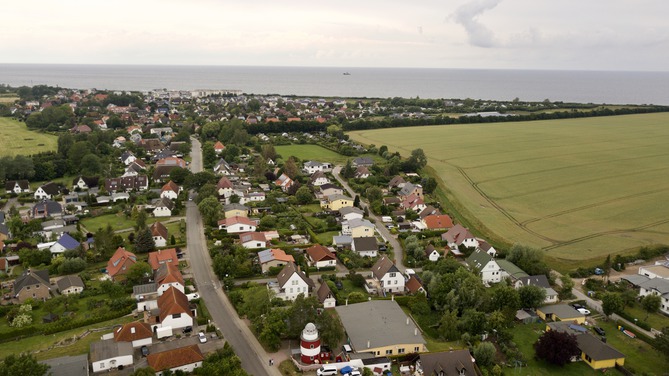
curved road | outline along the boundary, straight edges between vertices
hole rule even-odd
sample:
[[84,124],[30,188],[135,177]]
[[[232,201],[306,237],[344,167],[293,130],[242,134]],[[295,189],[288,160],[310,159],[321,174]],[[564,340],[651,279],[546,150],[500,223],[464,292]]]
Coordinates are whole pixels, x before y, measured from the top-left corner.
[[[269,366],[269,357],[250,330],[238,316],[228,298],[223,292],[220,283],[211,266],[212,262],[207,249],[202,219],[196,204],[189,200],[186,204],[187,230],[187,238],[191,270],[200,294],[205,302],[214,323],[221,331],[225,340],[230,343],[241,360],[242,366],[249,374],[257,376],[272,375],[280,375],[278,368]],[[200,141],[193,139],[191,156],[192,160],[190,167],[193,173],[202,171],[202,158]]]
[[[360,203],[362,209],[368,208],[369,217],[374,219],[377,232],[389,243],[393,250],[395,258],[395,265],[403,274],[406,268],[403,262],[403,250],[400,244],[397,240],[388,230],[383,223],[380,217],[374,214],[365,202],[361,198]],[[355,197],[356,194],[347,183],[341,178],[340,173],[342,166],[339,165],[334,167],[333,172],[332,170],[333,175],[342,186],[347,190],[351,197]]]

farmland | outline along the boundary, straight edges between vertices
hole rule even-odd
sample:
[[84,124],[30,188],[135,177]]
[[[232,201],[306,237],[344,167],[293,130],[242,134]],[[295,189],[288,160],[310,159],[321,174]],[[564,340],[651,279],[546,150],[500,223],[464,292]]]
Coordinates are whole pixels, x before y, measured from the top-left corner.
[[[294,144],[289,145],[280,145],[275,147],[276,152],[285,160],[292,156],[296,157],[303,161],[314,160],[324,162],[330,162],[336,164],[345,164],[348,159],[352,159],[356,157],[348,157],[318,145],[302,144],[304,145]],[[375,155],[364,155],[377,159],[380,158]]]
[[665,198],[669,190],[669,151],[665,148],[669,140],[669,113],[545,121],[381,129],[350,132],[351,138],[365,144],[385,145],[407,157],[412,149],[422,148],[428,157],[428,164],[438,179],[447,199],[477,232],[509,244],[517,242],[545,249],[550,257],[573,266],[643,245],[669,243],[669,203]]
[[0,157],[5,156],[12,156],[21,154],[26,155],[35,154],[39,152],[56,150],[57,144],[57,137],[52,135],[31,131],[26,127],[25,123],[20,122],[9,118],[0,117],[0,143],[3,147],[0,150]]

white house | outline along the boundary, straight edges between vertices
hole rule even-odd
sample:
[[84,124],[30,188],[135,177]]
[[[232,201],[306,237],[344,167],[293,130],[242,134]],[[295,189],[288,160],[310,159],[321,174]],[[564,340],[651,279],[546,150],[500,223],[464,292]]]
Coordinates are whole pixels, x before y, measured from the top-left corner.
[[84,289],[84,284],[82,280],[79,276],[75,275],[68,275],[59,279],[56,283],[60,294],[64,295],[77,294],[81,293]]
[[364,216],[364,211],[356,207],[344,207],[338,210],[341,216],[342,221],[350,221],[354,219],[362,219]]
[[197,344],[150,354],[147,357],[147,364],[156,372],[155,375],[162,376],[164,372],[169,370],[173,374],[178,371],[182,371],[186,374],[190,374],[197,368],[201,367],[204,359],[204,356]]
[[669,280],[669,268],[663,264],[658,265],[646,266],[639,268],[638,274],[645,276],[651,279],[659,278],[662,279]]
[[126,323],[113,332],[113,338],[115,342],[130,342],[133,348],[137,348],[143,346],[147,346],[152,344],[153,332],[152,334],[151,326],[142,322],[136,321],[134,322]]
[[164,247],[167,245],[168,231],[165,225],[160,222],[155,222],[150,226],[150,230],[156,247]]
[[240,242],[243,247],[249,249],[266,248],[267,244],[267,240],[265,234],[261,232],[249,232],[240,234]]
[[441,255],[437,249],[431,244],[425,248],[425,253],[429,261],[435,262],[438,261],[441,256]]
[[78,248],[80,244],[77,240],[73,238],[68,234],[64,233],[50,248],[51,253],[53,257],[63,253],[68,250],[74,250]]
[[29,180],[20,180],[16,181],[7,181],[5,184],[6,193],[13,193],[17,194],[24,193],[29,193],[30,191],[30,185],[28,181]]
[[154,217],[170,217],[172,214],[172,210],[174,206],[171,200],[166,198],[162,198],[156,202],[154,209],[152,213]]
[[60,193],[60,188],[56,183],[50,182],[37,188],[34,194],[35,200],[41,200],[52,199]]
[[487,253],[477,248],[467,259],[467,263],[482,279],[483,283],[499,283],[503,278],[503,274],[501,268],[494,258]]
[[355,218],[342,224],[342,235],[349,235],[354,238],[365,237],[373,237],[375,232],[375,225],[368,220],[364,219],[357,219]]
[[123,164],[127,166],[128,166],[132,163],[137,159],[135,155],[130,151],[125,151],[121,156],[120,158]]
[[457,250],[461,244],[469,248],[476,248],[479,246],[479,242],[477,238],[466,228],[459,224],[456,224],[447,231],[446,233],[442,234],[442,240],[447,242],[448,247],[453,250]]
[[303,171],[308,174],[310,175],[318,171],[324,172],[328,172],[332,170],[332,165],[329,163],[323,163],[315,161],[308,161],[304,163],[303,167]]
[[385,256],[384,256],[376,262],[372,268],[373,277],[378,281],[382,289],[387,293],[391,293],[395,292],[399,293],[404,292],[405,286],[405,278],[392,261]]
[[274,289],[277,297],[285,300],[294,301],[299,294],[304,294],[305,298],[309,296],[311,291],[315,286],[315,284],[303,271],[299,271],[294,262],[288,262],[277,276],[277,282],[268,284],[268,288]]
[[222,197],[229,198],[234,192],[233,184],[227,177],[223,177],[218,181],[217,185],[217,189],[218,195]]
[[310,266],[314,266],[318,269],[328,267],[336,267],[337,259],[335,255],[323,245],[317,244],[305,249],[308,256],[308,262]]
[[174,287],[169,287],[162,295],[158,297],[157,302],[159,313],[158,317],[151,317],[149,318],[152,329],[155,327],[170,327],[173,329],[183,328],[189,326],[193,326],[194,322],[194,313],[189,309],[188,299],[184,293]]
[[316,294],[319,300],[324,308],[334,308],[336,305],[336,299],[334,295],[329,287],[325,281],[320,285],[320,286]]
[[327,177],[324,172],[320,171],[316,171],[318,172],[313,173],[310,178],[309,184],[315,186],[322,186],[326,184],[330,183],[330,181]]
[[256,231],[257,226],[256,222],[246,217],[234,216],[234,217],[223,219],[218,222],[219,230],[224,230],[228,233],[241,233],[252,232]]
[[375,237],[360,237],[358,238],[352,238],[351,249],[358,254],[363,257],[376,257],[378,253],[378,243]]
[[162,198],[166,198],[172,200],[176,200],[181,190],[181,188],[175,183],[171,180],[168,182],[162,187],[160,197]]
[[107,372],[116,369],[120,366],[129,366],[133,364],[133,348],[131,342],[116,342],[112,339],[109,339],[91,343],[90,348],[90,360],[92,364],[93,372]]
[[558,303],[558,294],[550,285],[549,281],[545,275],[536,275],[532,276],[522,277],[516,280],[514,287],[519,288],[525,286],[534,285],[542,288],[546,291],[546,296],[544,302],[546,304]]

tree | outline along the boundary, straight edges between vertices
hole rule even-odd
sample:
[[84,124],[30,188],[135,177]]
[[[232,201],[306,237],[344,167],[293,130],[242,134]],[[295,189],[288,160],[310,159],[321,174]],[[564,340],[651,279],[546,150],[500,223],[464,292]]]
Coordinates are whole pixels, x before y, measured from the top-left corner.
[[613,264],[611,259],[611,255],[609,254],[605,260],[605,262],[602,266],[603,271],[604,269],[604,280],[608,282],[610,274],[611,269]]
[[508,320],[513,320],[516,314],[517,310],[521,308],[520,296],[519,295],[518,290],[510,286],[500,285],[494,287],[491,292],[490,301],[490,310],[494,311],[497,310],[502,311]]
[[201,367],[195,369],[194,372],[196,375],[219,376],[248,376],[248,375],[241,366],[241,362],[228,342],[226,342],[222,349],[217,349],[214,353],[210,353],[205,359]]
[[496,348],[492,343],[488,342],[480,342],[474,349],[473,354],[476,361],[477,365],[484,367],[488,367],[494,363],[496,352]]
[[661,306],[661,297],[653,294],[649,294],[642,298],[640,302],[641,306],[646,312],[646,316],[644,320],[647,320],[650,314],[658,311]]
[[336,348],[340,341],[344,338],[345,332],[340,320],[335,318],[326,311],[322,313],[316,317],[316,324],[319,330],[320,336],[323,342],[324,343],[330,345],[331,348]]
[[287,337],[299,338],[300,334],[308,322],[309,323],[313,323],[318,315],[317,310],[319,303],[315,296],[307,297],[300,293],[293,302],[287,314]]
[[386,152],[387,154],[388,148],[386,145],[383,145],[379,148],[378,153],[378,155],[383,157]]
[[458,339],[459,334],[458,325],[458,319],[456,310],[446,310],[440,321],[439,326],[438,332],[441,338],[447,341],[452,341]]
[[383,196],[383,192],[380,187],[373,186],[366,189],[366,195],[370,203],[376,201],[378,201],[382,200]]
[[72,274],[80,272],[84,270],[87,266],[86,261],[81,258],[73,258],[71,259],[66,259],[58,266],[58,270],[59,274]]
[[176,168],[171,171],[169,176],[171,180],[177,184],[184,184],[189,175],[191,175],[191,171],[187,169],[181,168]]
[[560,278],[562,285],[559,290],[558,295],[559,299],[563,300],[568,299],[570,299],[573,295],[572,290],[574,286],[574,282],[573,281],[569,275],[565,274],[560,277]]
[[578,356],[581,353],[575,336],[571,334],[554,330],[549,330],[540,337],[534,345],[535,352],[537,357],[550,363],[562,367],[574,357]]
[[305,186],[301,186],[297,191],[295,195],[295,197],[298,203],[299,204],[303,205],[311,203],[313,199],[313,195],[309,187]]
[[204,223],[211,226],[216,226],[220,215],[221,210],[221,206],[218,200],[214,197],[211,196],[204,199],[198,204],[198,208],[203,218]]
[[341,170],[340,172],[341,176],[345,178],[346,179],[352,178],[354,176],[355,170],[352,165],[352,163],[350,159],[349,159]]
[[530,275],[549,275],[550,269],[543,260],[544,252],[538,249],[518,244],[514,244],[509,251],[506,260],[511,262]]
[[416,171],[423,168],[427,165],[427,157],[422,149],[419,148],[412,150],[411,155],[403,164],[403,169],[407,172]]
[[144,229],[139,230],[135,237],[134,245],[135,247],[135,251],[139,253],[147,253],[155,250],[155,242],[152,235],[150,229],[147,227],[142,228]]
[[95,176],[100,174],[102,170],[101,162],[99,157],[94,154],[90,153],[84,156],[81,160],[81,173],[85,176]]
[[299,172],[299,171],[295,158],[291,156],[288,159],[284,164],[283,169],[284,174],[285,174],[292,179],[296,178]]
[[430,176],[425,177],[421,179],[421,184],[423,188],[423,192],[427,194],[430,194],[434,192],[434,191],[437,187],[437,180]]
[[534,285],[527,285],[529,286],[524,286],[518,289],[521,305],[524,308],[531,308],[535,309],[541,305],[544,301],[546,296],[546,291],[542,288],[538,286]]
[[653,346],[660,352],[669,360],[669,327],[663,327],[661,333],[662,334],[657,335],[653,341]]
[[153,368],[149,367],[143,367],[145,368],[140,368],[135,370],[130,376],[154,376],[156,372],[155,371]]
[[0,362],[0,376],[12,376],[16,375],[29,376],[45,376],[50,368],[50,366],[38,362],[36,358],[31,354],[27,353],[22,353],[21,355],[17,356],[13,354],[7,356],[1,364]]
[[262,145],[261,152],[262,157],[266,162],[269,158],[270,159],[274,160],[277,156],[276,151],[273,145],[269,144],[265,144],[267,145]]
[[140,284],[145,282],[151,276],[152,270],[151,266],[147,262],[139,261],[130,267],[126,277],[129,284],[134,285]]
[[137,207],[136,206],[133,210],[133,215],[135,218],[135,224],[134,228],[136,231],[142,229],[146,227],[147,213],[142,209],[137,209]]
[[614,313],[622,311],[624,308],[624,302],[621,295],[618,293],[606,293],[602,298],[602,308],[605,315],[609,316]]

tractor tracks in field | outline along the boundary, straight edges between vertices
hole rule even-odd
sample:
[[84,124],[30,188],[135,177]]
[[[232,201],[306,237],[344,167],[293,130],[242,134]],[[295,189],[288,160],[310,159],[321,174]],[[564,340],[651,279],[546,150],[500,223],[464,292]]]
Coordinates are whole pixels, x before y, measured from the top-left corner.
[[562,246],[565,246],[588,240],[599,237],[608,235],[612,235],[624,233],[631,233],[640,232],[646,229],[665,224],[669,223],[669,218],[664,220],[658,221],[648,224],[628,229],[623,229],[600,232],[587,235],[569,240],[565,241],[542,248],[545,252]]

